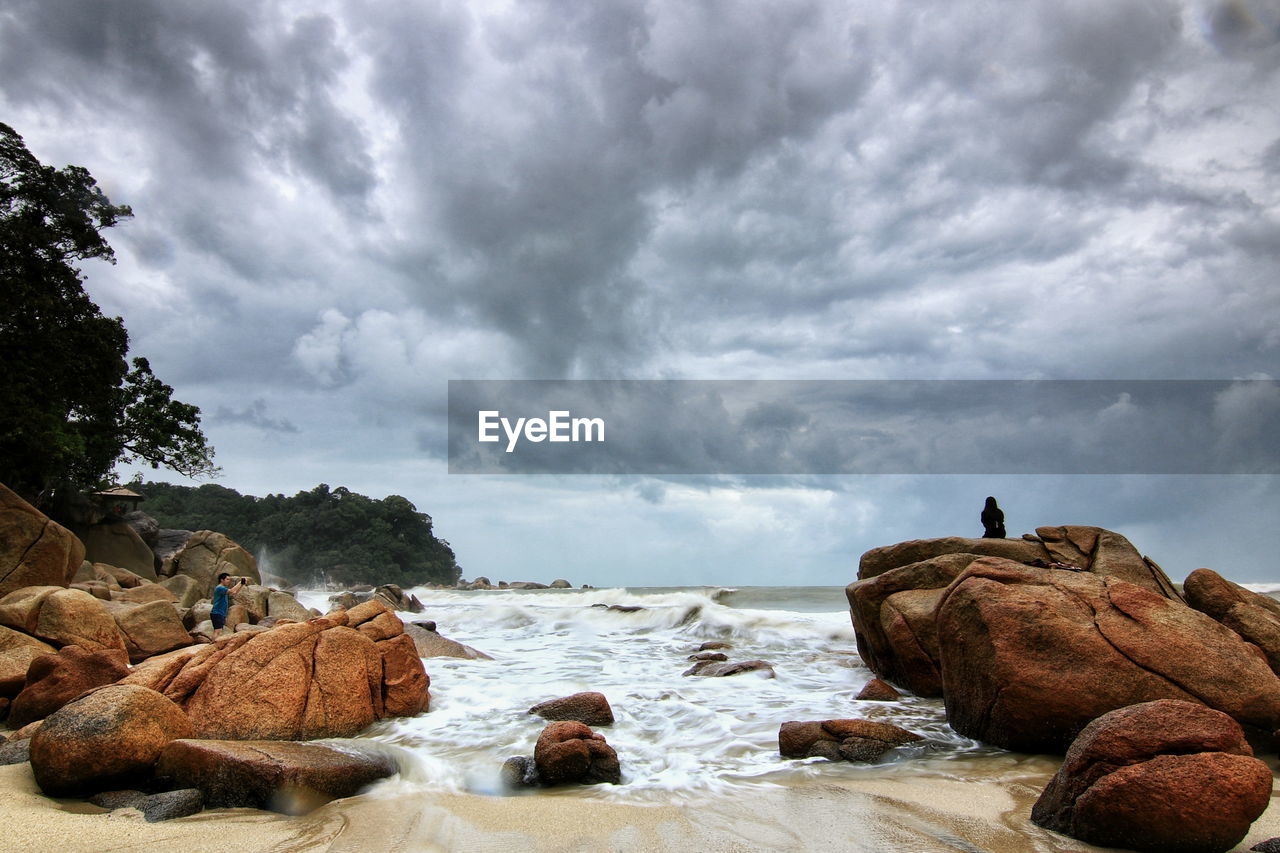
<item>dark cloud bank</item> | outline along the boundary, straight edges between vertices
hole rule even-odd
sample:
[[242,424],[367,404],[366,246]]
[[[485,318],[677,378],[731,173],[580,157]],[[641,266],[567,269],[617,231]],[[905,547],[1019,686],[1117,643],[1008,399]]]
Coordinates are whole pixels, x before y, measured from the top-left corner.
[[[659,578],[660,566],[724,566],[698,579],[735,583],[779,581],[778,560],[793,557],[804,578],[844,583],[858,551],[896,537],[963,532],[985,495],[1001,486],[1038,515],[1024,524],[1079,522],[1121,527],[1165,562],[1220,560],[1255,579],[1279,579],[1261,531],[1280,507],[1273,478],[1026,479],[940,478],[686,482],[479,480],[445,476],[445,380],[534,378],[823,379],[1260,379],[1276,377],[1280,337],[1280,118],[1280,15],[1274,2],[1034,2],[1001,7],[973,3],[393,2],[203,3],[167,0],[3,0],[0,4],[0,108],[44,162],[84,164],[137,218],[112,234],[120,265],[88,269],[88,288],[108,312],[123,315],[137,351],[203,411],[230,485],[261,493],[339,481],[378,495],[401,491],[432,512],[468,567],[495,573],[512,562],[607,580]],[[1035,426],[1009,432],[1011,442],[1088,441],[1097,424],[1075,423],[1064,437]],[[755,432],[795,438],[761,410]],[[643,542],[621,557],[616,541]]]

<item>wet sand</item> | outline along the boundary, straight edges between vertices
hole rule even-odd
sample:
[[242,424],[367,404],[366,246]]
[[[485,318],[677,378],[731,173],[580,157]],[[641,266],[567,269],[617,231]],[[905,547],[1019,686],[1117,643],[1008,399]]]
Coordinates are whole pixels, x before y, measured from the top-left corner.
[[[148,825],[136,810],[105,811],[78,801],[48,799],[38,792],[28,764],[0,767],[0,809],[4,850],[67,853],[110,851],[271,851],[275,853],[385,851],[499,851],[549,853],[567,851],[824,851],[962,853],[1084,853],[1102,850],[1037,828],[1029,820],[1030,807],[1057,764],[1043,757],[999,756],[874,775],[834,773],[794,784],[741,793],[637,804],[611,792],[607,797],[566,790],[511,797],[432,792],[391,779],[364,795],[330,803],[303,817],[290,817],[244,809],[212,810],[187,818]],[[1280,834],[1280,806],[1272,804],[1237,851]]]

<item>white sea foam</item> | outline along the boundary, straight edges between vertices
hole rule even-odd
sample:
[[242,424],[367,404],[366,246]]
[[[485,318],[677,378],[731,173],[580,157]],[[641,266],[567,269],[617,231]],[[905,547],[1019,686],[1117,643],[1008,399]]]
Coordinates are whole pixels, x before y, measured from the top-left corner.
[[[908,697],[893,703],[856,701],[856,695],[872,676],[859,659],[841,588],[777,589],[688,588],[655,590],[601,589],[554,591],[413,591],[426,604],[426,613],[404,619],[435,619],[440,633],[490,654],[495,660],[426,659],[432,694],[431,712],[413,718],[383,721],[364,735],[397,750],[405,770],[400,784],[499,794],[499,768],[510,755],[530,754],[545,721],[526,713],[536,702],[585,690],[604,692],[614,709],[616,724],[599,730],[619,754],[625,785],[584,788],[583,796],[632,799],[783,783],[798,776],[879,771],[910,756],[945,756],[989,750],[950,731],[939,701]],[[782,721],[862,717],[896,723],[926,736],[927,744],[887,755],[878,767],[784,760],[778,754],[777,733]],[[690,655],[707,639],[731,642],[730,661],[761,659],[773,664],[775,679],[754,672],[727,678],[684,677]],[[305,603],[326,610],[325,594],[303,593]],[[630,612],[609,606],[643,608]]]

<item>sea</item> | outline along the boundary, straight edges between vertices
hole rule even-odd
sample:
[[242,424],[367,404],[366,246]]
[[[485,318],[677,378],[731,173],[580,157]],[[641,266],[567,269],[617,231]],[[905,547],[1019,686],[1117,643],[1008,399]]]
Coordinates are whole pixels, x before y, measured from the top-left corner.
[[[569,795],[616,801],[678,803],[706,796],[868,776],[927,774],[962,778],[974,760],[1004,752],[956,734],[946,723],[942,700],[906,696],[894,702],[859,701],[856,697],[873,675],[858,656],[843,587],[633,587],[608,589],[456,591],[412,588],[425,607],[423,614],[399,613],[407,621],[434,619],[441,634],[492,656],[492,661],[429,657],[424,662],[431,680],[429,713],[378,722],[360,736],[392,751],[402,767],[400,782],[423,789],[517,797],[500,782],[500,767],[510,756],[530,755],[546,721],[527,712],[539,702],[584,691],[603,692],[613,709],[615,724],[596,729],[618,753],[624,784],[574,788]],[[922,742],[894,749],[872,764],[783,759],[778,752],[778,731],[782,722],[861,717],[896,724],[923,736]],[[729,661],[766,660],[774,677],[756,671],[727,677],[686,676],[691,656],[707,641],[727,642]],[[322,611],[329,609],[328,592],[302,591],[299,600]]]

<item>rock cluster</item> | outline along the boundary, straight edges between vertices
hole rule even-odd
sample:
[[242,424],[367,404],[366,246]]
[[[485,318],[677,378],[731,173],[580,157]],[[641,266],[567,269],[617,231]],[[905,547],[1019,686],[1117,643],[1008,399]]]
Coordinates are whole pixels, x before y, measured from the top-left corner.
[[[951,538],[908,542],[869,551],[862,558],[858,580],[846,589],[860,654],[876,675],[922,696],[943,696],[950,725],[959,733],[1010,749],[1061,752],[1090,720],[1119,707],[1160,699],[1192,699],[1224,711],[1244,725],[1268,732],[1280,727],[1280,680],[1258,653],[1272,636],[1280,640],[1280,610],[1209,573],[1187,579],[1187,603],[1160,569],[1118,534],[1095,527],[1039,527],[1036,536],[1015,540]],[[1280,661],[1280,641],[1271,645]]]
[[306,739],[350,736],[383,717],[412,715],[428,709],[429,681],[411,638],[403,633],[403,624],[381,601],[372,600],[347,611],[339,610],[306,622],[281,624],[268,631],[227,635],[216,642],[155,657],[134,668],[124,682],[149,687],[182,706],[190,716],[196,733],[203,738],[238,739]]

